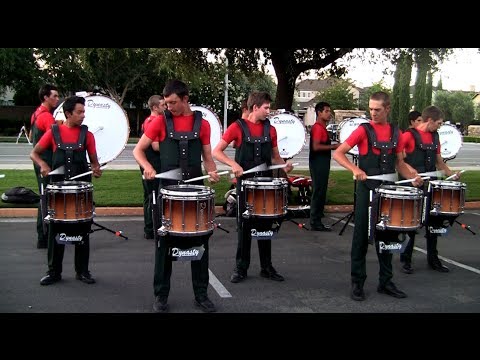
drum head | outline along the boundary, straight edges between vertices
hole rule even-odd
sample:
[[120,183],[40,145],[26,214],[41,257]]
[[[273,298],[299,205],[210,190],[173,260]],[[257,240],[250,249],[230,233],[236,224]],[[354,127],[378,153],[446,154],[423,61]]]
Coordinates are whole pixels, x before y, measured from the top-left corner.
[[[353,131],[357,129],[360,124],[369,122],[367,119],[363,118],[352,118],[341,122],[339,125],[339,142],[341,143],[345,142],[348,138],[353,132]],[[359,154],[357,145],[356,147],[355,145],[348,153],[353,155],[357,155]]]
[[275,127],[277,134],[277,140],[279,153],[282,158],[289,159],[300,153],[306,143],[306,130],[301,120],[292,114],[286,113],[280,113],[269,117],[270,124]]
[[454,158],[462,146],[462,138],[461,134],[458,129],[454,126],[449,124],[444,124],[438,129],[439,139],[441,148],[441,157],[446,160]]
[[211,129],[210,142],[212,150],[216,147],[220,140],[222,135],[222,128],[221,123],[217,115],[213,112],[207,108],[200,106],[194,105],[190,107],[192,111],[202,111],[202,118],[208,121]]
[[[128,118],[125,111],[117,102],[110,98],[102,95],[85,96],[85,118],[82,125],[88,125],[88,130],[94,134],[98,159],[100,164],[108,163],[118,157],[124,149],[128,140],[130,131]],[[63,103],[57,107],[53,114],[55,120],[65,120],[65,116],[63,112]]]

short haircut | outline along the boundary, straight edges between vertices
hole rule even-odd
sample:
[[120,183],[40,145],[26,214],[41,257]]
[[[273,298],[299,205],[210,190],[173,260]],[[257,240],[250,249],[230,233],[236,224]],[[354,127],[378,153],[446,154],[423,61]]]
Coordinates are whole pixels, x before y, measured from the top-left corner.
[[255,91],[251,93],[250,94],[247,101],[248,110],[253,112],[253,106],[255,105],[260,108],[263,104],[272,102],[272,98],[271,97],[267,92],[261,91]]
[[159,106],[161,100],[163,100],[163,96],[161,95],[153,95],[149,98],[148,103],[148,105],[151,111],[152,110],[154,106]]
[[371,93],[370,100],[381,101],[383,102],[383,106],[385,107],[390,106],[390,95],[387,93],[383,91],[379,91],[372,94]]
[[411,124],[413,122],[419,117],[423,115],[418,111],[414,110],[415,111],[411,111],[408,115],[408,119]]
[[184,97],[189,95],[189,91],[187,85],[183,82],[179,80],[170,80],[165,86],[163,90],[163,97],[167,97],[173,94],[176,94],[179,98],[183,99]]
[[66,117],[66,112],[73,114],[76,104],[80,104],[85,105],[85,98],[83,97],[75,96],[71,96],[66,99],[63,104],[63,110]]
[[316,104],[315,109],[315,113],[322,112],[323,112],[325,107],[327,107],[331,108],[330,104],[326,102],[320,102]]
[[435,106],[427,106],[422,112],[422,117],[424,122],[426,122],[428,118],[430,118],[434,121],[436,121],[440,119],[444,119],[444,114],[442,110]]
[[58,88],[55,86],[51,84],[44,84],[39,90],[39,98],[42,103],[45,99],[44,98],[45,96],[49,97],[51,95],[51,91],[53,90],[58,92]]

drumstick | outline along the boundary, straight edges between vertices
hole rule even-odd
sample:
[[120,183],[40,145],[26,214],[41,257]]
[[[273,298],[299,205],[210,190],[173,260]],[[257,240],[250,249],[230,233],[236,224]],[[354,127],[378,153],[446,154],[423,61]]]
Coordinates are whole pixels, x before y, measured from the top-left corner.
[[[398,177],[397,173],[388,173],[390,174],[377,175],[371,176],[367,176],[367,179],[372,180],[389,181],[393,182],[398,180]],[[353,176],[353,180],[356,180],[355,176]]]
[[[413,179],[409,179],[398,181],[396,181],[395,184],[399,184],[412,182],[415,181],[415,178],[411,178]],[[425,180],[430,179],[430,178],[428,175],[427,177],[423,177],[420,179]]]
[[[202,180],[210,177],[211,176],[207,174],[207,175],[202,176],[194,178],[193,178],[183,181],[185,183],[194,182],[192,181]],[[219,172],[218,175],[225,175],[229,173],[230,171],[231,170],[227,170],[225,171]]]
[[98,131],[101,130],[102,130],[105,128],[102,126],[100,126],[93,131],[91,131],[93,135],[94,134]]
[[[182,172],[181,168],[176,168],[171,170],[158,174],[155,175],[155,178],[160,178],[172,180],[182,180]],[[145,180],[145,176],[143,174],[141,178]]]
[[[267,168],[268,170],[272,170],[286,167],[288,164],[286,163],[284,164],[272,165]],[[299,164],[300,163],[292,163],[292,166],[295,166]]]
[[[86,172],[75,176],[69,179],[69,180],[73,180],[84,176],[89,175],[93,173],[93,170]],[[106,166],[108,165],[103,165],[105,166],[100,167],[100,170],[102,170],[108,167]]]
[[48,173],[48,175],[51,175],[64,174],[64,168],[65,168],[63,164],[62,166],[61,166],[54,170]]
[[441,177],[446,173],[442,170],[440,171],[433,171],[429,172],[419,173],[416,175],[423,176],[428,176]]
[[445,179],[445,181],[451,180],[452,179],[458,175],[456,174],[460,174],[466,171],[464,170],[462,170],[457,173],[450,176]]

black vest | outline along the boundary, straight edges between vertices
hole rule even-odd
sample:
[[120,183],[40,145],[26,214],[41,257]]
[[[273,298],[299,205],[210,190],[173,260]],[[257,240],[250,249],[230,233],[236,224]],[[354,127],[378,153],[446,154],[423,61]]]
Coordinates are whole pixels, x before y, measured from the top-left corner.
[[[55,169],[63,165],[65,166],[65,171],[63,175],[52,175],[52,182],[64,181],[63,180],[67,181],[72,177],[85,172],[89,171],[89,168],[86,155],[86,135],[89,128],[85,125],[81,125],[80,133],[76,143],[63,143],[60,136],[59,126],[55,124],[52,127],[52,132],[57,148],[53,154],[52,164],[52,168]],[[91,175],[88,175],[74,180],[78,181],[84,181],[91,182]]]
[[[38,108],[32,116],[33,117],[32,130],[32,143],[34,147],[37,143],[38,143],[40,139],[44,134],[45,132],[41,131],[36,125],[36,121],[38,116],[39,115],[45,111],[43,111],[37,114],[37,113]],[[46,149],[40,156],[42,160],[43,160],[50,166],[48,167],[52,167],[52,161],[53,151],[50,149]],[[34,166],[38,166],[34,163]]]
[[433,143],[429,144],[422,143],[421,137],[418,131],[413,128],[405,130],[412,134],[415,141],[415,148],[413,152],[409,154],[406,154],[405,161],[420,173],[434,171],[436,170],[436,160],[437,150],[440,145],[438,132],[432,133],[432,137]]
[[[242,142],[239,147],[236,148],[235,157],[235,161],[242,167],[244,171],[248,170],[263,163],[267,163],[268,167],[271,165],[272,151],[272,141],[270,135],[270,123],[267,118],[264,122],[264,128],[263,135],[259,137],[252,137],[244,119],[240,119],[236,121],[242,131]],[[272,177],[274,173],[270,170],[267,171],[252,173],[242,176],[241,179],[245,179],[253,177]]]
[[[202,120],[202,113],[199,111],[194,111],[194,123],[192,131],[188,132],[179,132],[174,130],[173,119],[171,112],[165,109],[164,113],[166,128],[166,138],[160,144],[160,153],[161,173],[179,167],[182,169],[182,179],[185,180],[203,175],[201,165],[201,160],[202,146],[200,138],[200,131]],[[161,185],[164,186],[178,184],[178,181],[165,179],[161,179]],[[203,185],[203,180],[190,183],[197,185]]]
[[[363,170],[368,176],[391,173],[395,173],[396,154],[394,150],[398,144],[399,138],[399,131],[397,127],[390,123],[391,133],[389,141],[383,142],[378,141],[375,131],[370,123],[359,124],[363,126],[366,132],[368,140],[368,151],[366,155],[358,155],[359,164],[359,168]],[[375,180],[366,180],[366,186],[372,190],[378,187],[383,182]],[[373,147],[380,151],[379,155],[373,154]]]

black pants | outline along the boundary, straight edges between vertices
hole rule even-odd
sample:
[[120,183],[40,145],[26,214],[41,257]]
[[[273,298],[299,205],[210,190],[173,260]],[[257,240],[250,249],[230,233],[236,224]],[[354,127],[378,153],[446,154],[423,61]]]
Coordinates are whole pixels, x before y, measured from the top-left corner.
[[311,227],[320,227],[322,223],[320,219],[324,217],[324,209],[326,198],[330,168],[330,159],[326,158],[319,158],[314,162],[309,163],[312,182],[312,194],[310,204],[310,223]]
[[[443,224],[443,220],[441,217],[437,217],[429,216],[427,223],[425,226],[425,233],[427,252],[427,262],[432,265],[438,261],[438,251],[437,249],[438,235],[430,232],[429,226],[439,227]],[[415,232],[407,233],[410,237],[410,241],[400,258],[402,262],[411,263],[413,255],[413,250],[415,238]]]
[[188,247],[203,245],[205,249],[202,258],[198,260],[191,261],[191,271],[193,291],[196,298],[200,299],[206,297],[209,281],[209,247],[208,240],[212,234],[196,237],[181,237],[166,235],[155,242],[155,260],[154,279],[153,283],[155,296],[168,297],[170,290],[171,282],[170,282],[172,271],[172,258],[168,250],[173,246],[181,248],[190,248]]
[[[37,240],[40,242],[47,242],[48,240],[48,235],[47,233],[44,237],[43,230],[43,223],[41,207],[41,202],[40,200],[38,207],[36,228],[37,230]],[[44,192],[46,197],[46,193],[47,179],[40,176],[40,169],[38,166],[34,166],[34,170],[36,175],[38,187],[39,194],[41,195],[41,186],[43,182],[43,184]]]
[[[56,275],[61,275],[63,268],[63,261],[65,248],[65,244],[59,244],[55,239],[58,232],[55,228],[55,224],[49,224],[48,249],[48,263],[49,273],[52,273]],[[89,271],[89,256],[90,252],[89,243],[89,234],[83,234],[83,240],[80,242],[75,242],[75,246],[74,267],[76,273],[84,273]]]
[[[357,182],[357,189],[355,207],[355,224],[352,243],[351,254],[351,277],[352,283],[359,283],[362,287],[367,277],[366,270],[366,256],[368,248],[368,220],[369,190],[363,182]],[[384,285],[391,280],[393,276],[392,267],[392,254],[386,250],[380,253],[378,244],[380,240],[386,243],[390,241],[396,241],[398,237],[398,233],[391,231],[376,231],[376,236],[375,247],[379,264],[379,285]]]
[[[157,197],[158,195],[160,179],[155,179],[153,180],[143,180],[142,183],[144,192],[143,195],[143,203],[144,225],[144,233],[147,235],[153,235],[154,230],[153,227],[153,220],[152,209],[153,205],[152,196],[152,192],[155,191]],[[144,170],[141,169],[142,175]]]
[[[237,269],[245,272],[249,269],[251,254],[251,243],[252,239],[251,234],[251,229],[256,229],[260,231],[270,230],[272,225],[272,221],[258,222],[246,221],[244,220],[238,230],[238,238],[236,256],[236,265]],[[271,240],[257,240],[261,268],[264,269],[272,266],[271,255]]]

